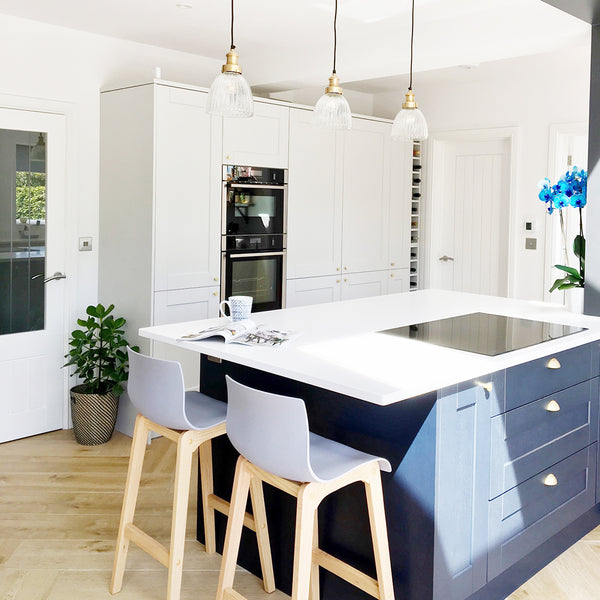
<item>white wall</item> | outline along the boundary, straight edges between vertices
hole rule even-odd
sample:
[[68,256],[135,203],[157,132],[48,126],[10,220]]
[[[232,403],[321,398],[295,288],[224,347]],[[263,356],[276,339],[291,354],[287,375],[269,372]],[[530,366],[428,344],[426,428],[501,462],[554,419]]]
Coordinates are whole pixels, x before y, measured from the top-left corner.
[[[103,88],[152,80],[155,65],[162,67],[162,78],[208,86],[220,68],[221,61],[77,31],[6,16],[0,16],[1,48],[4,59],[0,81],[0,106],[33,106],[69,112],[68,152],[70,157],[67,166],[68,196],[66,269],[69,301],[68,312],[71,321],[90,303],[96,303],[98,276],[97,259],[98,251],[99,127],[99,91]],[[94,243],[94,251],[78,253],[78,236],[92,236]]]
[[[549,134],[551,124],[587,122],[589,101],[590,45],[586,44],[555,53],[487,63],[471,70],[452,69],[434,74],[415,74],[414,88],[420,107],[426,116],[431,133],[446,131],[511,127],[518,127],[518,166],[516,190],[517,213],[512,221],[516,224],[516,268],[514,294],[518,298],[543,300],[545,260],[544,254],[547,220],[543,205],[538,199],[537,182],[550,173],[549,156]],[[395,93],[376,94],[374,100],[374,114],[393,119],[401,104],[405,90]],[[537,251],[525,250],[525,237],[532,237],[524,231],[524,221],[534,219],[537,224]]]

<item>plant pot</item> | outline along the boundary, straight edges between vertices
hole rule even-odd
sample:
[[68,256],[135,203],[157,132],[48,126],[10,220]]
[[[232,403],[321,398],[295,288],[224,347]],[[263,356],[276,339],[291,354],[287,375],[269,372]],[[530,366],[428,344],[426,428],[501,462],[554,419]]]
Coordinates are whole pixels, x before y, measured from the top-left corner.
[[117,415],[119,398],[112,392],[105,394],[94,394],[84,393],[84,385],[78,385],[70,389],[70,403],[74,433],[78,443],[84,445],[97,445],[105,443],[110,439],[114,430]]

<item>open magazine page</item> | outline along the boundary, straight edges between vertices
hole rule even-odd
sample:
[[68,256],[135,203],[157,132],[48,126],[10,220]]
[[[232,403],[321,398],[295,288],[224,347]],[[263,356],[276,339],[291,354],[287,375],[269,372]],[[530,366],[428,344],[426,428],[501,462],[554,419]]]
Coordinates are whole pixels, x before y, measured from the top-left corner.
[[255,329],[245,332],[231,340],[232,343],[236,343],[254,346],[279,346],[297,337],[299,333],[289,330],[285,331],[274,329],[269,329],[259,324]]
[[214,337],[221,337],[227,343],[234,341],[237,337],[242,336],[250,331],[256,330],[257,327],[255,322],[249,319],[240,321],[230,322],[217,325],[198,332],[184,335],[177,339],[177,341],[197,341]]

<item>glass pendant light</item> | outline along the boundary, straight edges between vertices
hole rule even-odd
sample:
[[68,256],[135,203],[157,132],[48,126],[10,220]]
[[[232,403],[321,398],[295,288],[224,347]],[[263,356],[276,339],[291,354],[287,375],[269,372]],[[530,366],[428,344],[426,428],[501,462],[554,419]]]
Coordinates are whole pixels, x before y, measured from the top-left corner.
[[343,96],[343,91],[339,84],[339,79],[336,72],[337,30],[337,0],[335,0],[334,29],[333,70],[324,94],[317,102],[315,108],[313,115],[313,123],[320,128],[335,130],[342,129],[350,129],[352,124],[350,107],[347,101]]
[[253,102],[252,93],[249,85],[243,76],[241,68],[238,64],[238,55],[235,49],[233,32],[234,28],[234,0],[231,0],[231,43],[230,50],[226,56],[226,64],[222,66],[222,73],[215,78],[209,91],[206,109],[207,113],[218,116],[229,117],[251,117],[253,113]]
[[39,134],[38,140],[35,146],[31,148],[30,153],[30,160],[35,161],[44,161],[46,157],[46,147],[44,138],[42,133]]
[[402,108],[396,117],[393,124],[391,133],[392,139],[397,140],[411,142],[417,140],[425,140],[428,136],[428,128],[426,120],[423,114],[419,109],[412,90],[413,76],[413,62],[414,28],[415,0],[412,0],[411,36],[410,72],[409,87]]

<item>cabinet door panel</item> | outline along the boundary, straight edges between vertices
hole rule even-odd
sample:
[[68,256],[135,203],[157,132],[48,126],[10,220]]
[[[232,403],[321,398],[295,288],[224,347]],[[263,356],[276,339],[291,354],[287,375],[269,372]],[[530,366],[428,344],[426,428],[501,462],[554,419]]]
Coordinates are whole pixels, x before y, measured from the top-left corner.
[[345,271],[356,272],[386,269],[389,265],[388,244],[390,173],[390,124],[354,118],[352,130],[339,134],[344,137],[343,190],[343,213],[342,264]]
[[340,300],[341,286],[341,279],[336,276],[331,276],[327,277],[319,277],[300,279],[289,279],[287,282],[287,295],[286,304],[288,308],[324,303],[334,302]]
[[223,119],[223,163],[247,166],[284,168],[288,168],[288,147],[289,111],[288,107],[254,101],[254,117],[238,119]]
[[314,277],[334,274],[340,270],[341,257],[342,197],[337,182],[339,171],[339,159],[335,133],[315,128],[312,124],[312,112],[299,109],[290,109],[290,164],[288,194],[288,241],[287,272],[289,278]]
[[341,296],[342,300],[356,299],[382,295],[386,293],[388,274],[386,271],[377,271],[373,272],[349,274],[343,278]]
[[389,294],[409,292],[409,268],[404,269],[396,269],[388,271],[387,289],[385,293]]
[[207,94],[203,92],[158,86],[156,92],[155,217],[155,291],[215,285],[219,278],[220,165],[219,161],[221,138],[220,121],[206,114],[205,107]]
[[[158,292],[154,294],[154,325],[160,325],[218,317],[219,295],[219,287],[209,287]],[[178,348],[172,345],[153,342],[153,356],[169,360],[175,360],[181,363],[184,375],[186,389],[198,388],[199,382],[199,354]]]

